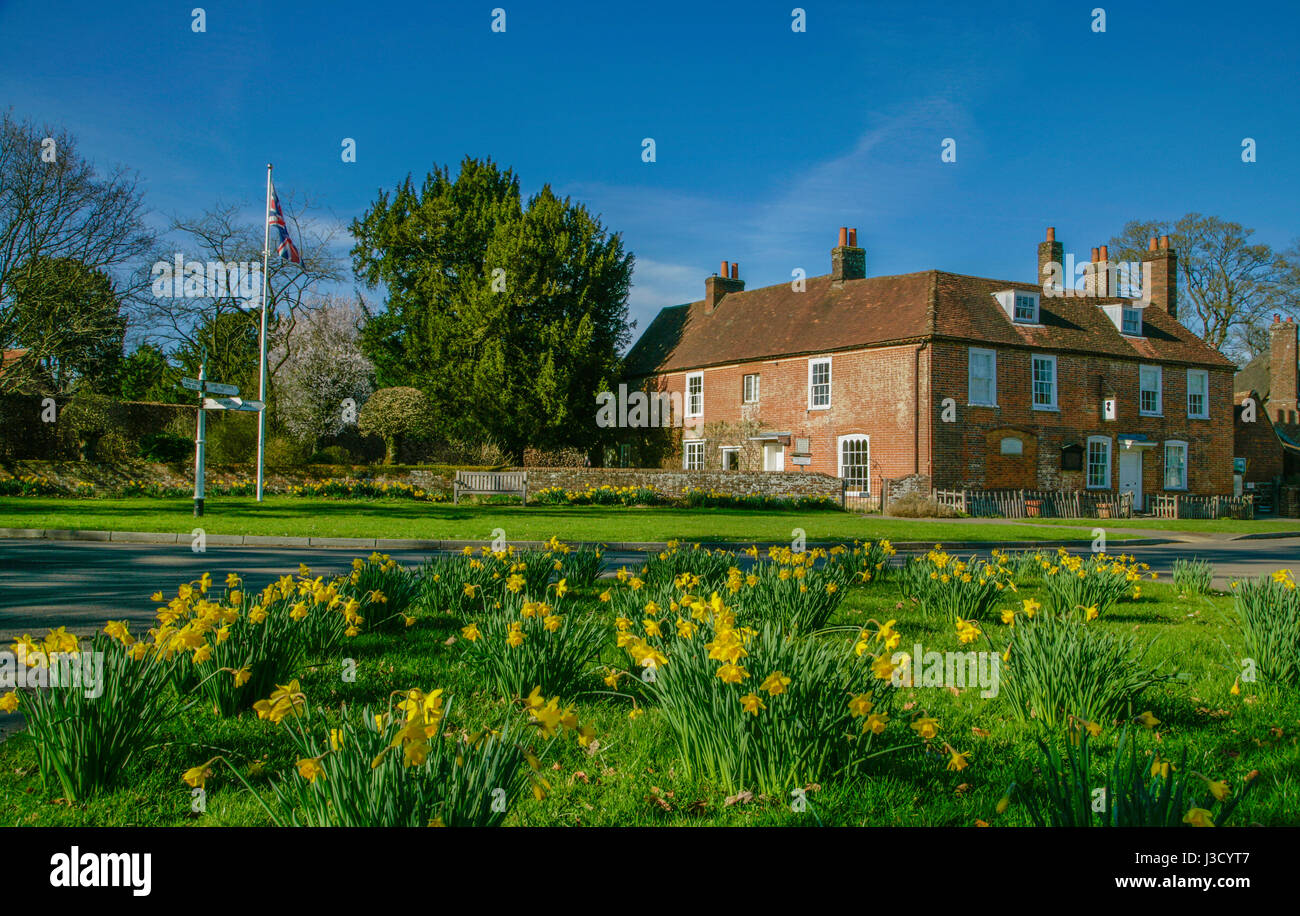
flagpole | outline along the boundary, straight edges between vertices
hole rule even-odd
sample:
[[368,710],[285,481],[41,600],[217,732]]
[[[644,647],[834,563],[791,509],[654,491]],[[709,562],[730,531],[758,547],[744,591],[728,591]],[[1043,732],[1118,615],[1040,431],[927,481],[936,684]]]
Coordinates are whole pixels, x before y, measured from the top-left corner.
[[267,163],[267,173],[266,196],[264,211],[264,238],[260,336],[259,387],[258,400],[264,405],[258,414],[257,466],[256,483],[256,499],[260,504],[263,500],[265,437],[267,353],[267,307],[268,285],[269,229],[269,211],[270,205],[272,164]]

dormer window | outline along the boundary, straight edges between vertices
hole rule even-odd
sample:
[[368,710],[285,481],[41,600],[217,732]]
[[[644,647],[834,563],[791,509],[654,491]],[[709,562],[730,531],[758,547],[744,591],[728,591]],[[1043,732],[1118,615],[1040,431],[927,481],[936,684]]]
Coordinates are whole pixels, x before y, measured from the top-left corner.
[[1027,292],[1019,290],[1006,290],[994,294],[1004,311],[1015,323],[1024,324],[1039,324],[1039,294],[1035,292]]
[[1143,309],[1117,303],[1103,304],[1101,308],[1115,327],[1125,336],[1134,337],[1143,337]]

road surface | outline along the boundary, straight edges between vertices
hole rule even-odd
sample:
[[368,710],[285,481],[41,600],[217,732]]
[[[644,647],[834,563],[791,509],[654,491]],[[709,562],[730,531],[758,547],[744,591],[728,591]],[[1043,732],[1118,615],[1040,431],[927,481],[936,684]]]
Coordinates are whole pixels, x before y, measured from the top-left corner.
[[[295,573],[302,562],[318,573],[346,572],[354,556],[365,556],[368,550],[320,548],[270,548],[210,546],[204,554],[195,554],[188,545],[119,544],[38,540],[0,539],[0,640],[7,642],[17,635],[63,624],[82,635],[100,629],[107,620],[129,619],[135,629],[154,620],[155,605],[148,599],[156,590],[172,595],[178,586],[210,571],[218,583],[231,571],[241,574],[250,588],[259,589],[282,574]],[[1136,556],[1164,576],[1171,572],[1174,559],[1199,557],[1214,563],[1220,586],[1231,579],[1258,576],[1286,566],[1300,574],[1300,538],[1232,539],[1204,537],[1174,544],[1115,548]],[[644,554],[631,551],[606,553],[607,569],[638,565]],[[395,551],[389,553],[402,564],[417,566],[429,556],[427,551]],[[962,554],[955,544],[949,550]]]

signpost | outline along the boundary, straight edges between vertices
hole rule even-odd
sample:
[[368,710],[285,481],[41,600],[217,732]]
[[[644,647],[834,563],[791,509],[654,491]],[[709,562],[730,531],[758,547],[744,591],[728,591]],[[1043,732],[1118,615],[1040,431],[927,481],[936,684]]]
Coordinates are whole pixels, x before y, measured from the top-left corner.
[[[182,378],[180,383],[183,388],[199,393],[200,401],[197,419],[194,486],[194,517],[200,517],[204,515],[206,410],[229,410],[249,412],[260,412],[264,410],[264,402],[238,398],[239,390],[236,386],[209,381],[206,377],[206,347],[203,354],[197,379]],[[214,398],[207,395],[222,395]]]

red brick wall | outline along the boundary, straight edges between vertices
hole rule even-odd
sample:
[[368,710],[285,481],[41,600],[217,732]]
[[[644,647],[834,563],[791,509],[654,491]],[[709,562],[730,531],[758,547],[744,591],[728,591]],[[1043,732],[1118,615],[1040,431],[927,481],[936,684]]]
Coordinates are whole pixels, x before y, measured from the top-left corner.
[[[838,436],[860,434],[870,436],[871,493],[878,493],[880,477],[894,478],[929,469],[925,403],[928,397],[929,351],[912,345],[891,347],[768,360],[703,370],[704,409],[700,424],[737,423],[744,419],[760,420],[764,430],[792,434],[785,455],[785,469],[839,475]],[[808,409],[809,359],[828,355],[832,362],[832,397],[829,409]],[[743,375],[760,374],[760,399],[757,405],[742,405]],[[685,406],[685,372],[675,372],[664,376],[664,390],[679,393]],[[795,465],[792,458],[797,438],[809,438],[810,464]],[[920,375],[921,430],[916,434],[916,380]],[[709,441],[705,448],[712,454],[719,446],[739,444]]]
[[1242,407],[1234,408],[1234,457],[1247,459],[1243,482],[1271,482],[1283,474],[1283,449],[1266,411],[1257,405],[1255,422],[1241,422]]
[[[1111,487],[1117,487],[1119,470],[1118,434],[1144,434],[1154,447],[1143,452],[1143,495],[1163,493],[1164,441],[1180,440],[1188,443],[1188,489],[1193,494],[1232,493],[1232,370],[1210,369],[1210,420],[1188,419],[1186,405],[1186,366],[1164,365],[1161,417],[1138,416],[1138,362],[1057,352],[1058,412],[1030,409],[1030,371],[1032,351],[997,347],[997,408],[968,406],[966,343],[938,342],[827,354],[832,358],[832,405],[827,410],[808,410],[808,357],[787,358],[703,369],[704,412],[699,425],[760,420],[764,431],[790,432],[792,443],[786,450],[785,468],[838,475],[837,437],[850,434],[870,435],[872,493],[878,493],[881,477],[898,478],[917,473],[931,476],[936,487],[1078,489],[1084,486],[1083,473],[1061,471],[1061,448],[1070,443],[1085,444],[1088,435],[1109,435],[1112,439]],[[743,375],[756,372],[760,375],[760,403],[755,407],[742,404]],[[1101,421],[1101,391],[1112,387],[1118,398],[1117,420]],[[1025,445],[1020,460],[999,454],[1002,437],[1020,437]],[[809,465],[793,465],[794,441],[809,438],[811,459]],[[685,372],[664,375],[664,389],[685,398]],[[946,397],[955,401],[955,422],[942,421]],[[707,442],[710,456],[722,445],[738,443]],[[923,408],[916,417],[917,395]]]
[[[968,346],[959,343],[935,342],[935,405],[931,415],[935,424],[935,487],[999,487],[1009,478],[1037,481],[1034,487],[1046,489],[1075,489],[1084,487],[1083,473],[1061,471],[1061,448],[1070,443],[1086,444],[1088,435],[1144,434],[1156,446],[1143,453],[1143,495],[1163,492],[1165,440],[1188,442],[1188,488],[1185,492],[1197,494],[1230,494],[1232,487],[1231,369],[1210,370],[1210,419],[1200,420],[1187,418],[1187,366],[1164,365],[1161,418],[1138,415],[1139,362],[1057,352],[1057,412],[1031,409],[1031,351],[998,347],[997,352],[997,408],[968,406]],[[1038,439],[1032,446],[1026,441],[1023,462],[1036,461],[1036,468],[1014,473],[1011,461],[995,452],[990,466],[989,450],[1001,441],[989,433],[1006,429]],[[1102,391],[1109,389],[1117,395],[1117,420],[1101,420]],[[956,422],[941,421],[944,397],[956,401]],[[1112,441],[1111,489],[1118,485],[1118,444]]]

